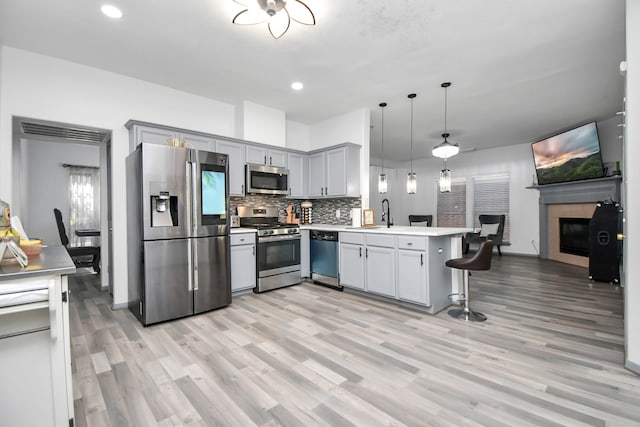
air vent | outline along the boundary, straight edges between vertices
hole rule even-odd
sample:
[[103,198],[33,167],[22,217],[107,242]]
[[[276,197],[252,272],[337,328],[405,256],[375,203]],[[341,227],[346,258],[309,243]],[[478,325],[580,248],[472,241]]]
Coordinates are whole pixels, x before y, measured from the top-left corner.
[[94,130],[57,126],[36,123],[28,122],[21,122],[22,130],[25,136],[34,136],[58,138],[69,140],[84,142],[103,142],[109,137],[109,133]]

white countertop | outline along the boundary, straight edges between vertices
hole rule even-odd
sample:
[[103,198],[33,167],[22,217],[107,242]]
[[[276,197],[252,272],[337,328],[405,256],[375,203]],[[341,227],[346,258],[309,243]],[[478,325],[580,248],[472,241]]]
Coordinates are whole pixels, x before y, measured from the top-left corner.
[[348,232],[365,233],[384,234],[401,235],[424,236],[430,236],[434,237],[438,236],[459,235],[473,231],[473,228],[441,227],[409,226],[392,226],[388,229],[386,226],[364,227],[353,227],[346,225],[318,224],[308,224],[300,226],[301,230],[314,230],[327,231]]

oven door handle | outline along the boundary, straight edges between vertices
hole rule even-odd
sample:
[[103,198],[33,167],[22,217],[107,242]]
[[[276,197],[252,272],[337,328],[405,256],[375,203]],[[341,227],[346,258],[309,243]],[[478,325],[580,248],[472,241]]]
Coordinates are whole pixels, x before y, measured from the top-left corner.
[[300,240],[302,236],[298,235],[277,235],[273,236],[262,236],[258,237],[258,243],[273,242],[277,241],[292,240]]

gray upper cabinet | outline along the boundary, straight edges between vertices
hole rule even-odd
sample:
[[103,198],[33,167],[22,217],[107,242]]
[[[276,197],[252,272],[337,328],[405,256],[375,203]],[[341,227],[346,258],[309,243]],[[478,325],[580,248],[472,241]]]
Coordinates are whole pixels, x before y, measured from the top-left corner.
[[214,151],[228,155],[229,173],[229,195],[234,196],[244,196],[245,174],[245,145],[240,143],[221,140],[217,140],[215,149]]
[[325,152],[320,152],[308,156],[309,161],[308,174],[308,197],[321,197],[325,195]]
[[346,145],[320,152],[316,152],[309,155],[309,168],[308,172],[309,186],[309,197],[360,197],[360,147],[354,144],[346,144]]
[[258,146],[246,145],[246,155],[247,163],[260,164],[270,166],[287,167],[287,153],[286,151],[270,149]]
[[307,160],[305,155],[296,153],[287,153],[287,162],[289,173],[288,177],[289,183],[289,197],[296,198],[303,198],[307,197],[307,177],[305,163]]
[[130,149],[134,150],[137,145],[143,142],[157,144],[166,145],[171,139],[175,138],[183,140],[188,147],[206,151],[215,151],[215,140],[209,137],[175,130],[154,127],[141,125],[133,125],[131,132],[133,139],[130,139]]

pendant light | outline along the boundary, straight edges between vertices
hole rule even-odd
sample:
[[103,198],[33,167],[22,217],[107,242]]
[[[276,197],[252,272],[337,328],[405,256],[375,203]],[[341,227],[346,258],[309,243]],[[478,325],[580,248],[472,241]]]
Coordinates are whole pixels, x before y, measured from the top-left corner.
[[439,184],[439,191],[442,193],[447,193],[451,192],[451,171],[447,168],[446,163],[446,157],[444,160],[445,163],[444,168],[440,171]]
[[451,86],[451,82],[445,82],[440,85],[445,89],[445,103],[444,126],[444,132],[442,135],[444,141],[432,149],[432,154],[433,156],[445,159],[457,155],[459,152],[459,147],[457,143],[450,143],[447,139],[450,135],[447,131],[447,88]]
[[387,176],[384,172],[384,108],[388,104],[384,102],[379,104],[381,108],[382,123],[381,130],[381,145],[382,151],[381,160],[382,158],[381,164],[382,168],[379,176],[378,183],[378,190],[381,195],[387,193]]
[[413,170],[412,160],[413,156],[413,101],[417,94],[409,94],[408,97],[411,101],[411,108],[410,131],[410,160],[411,168],[408,174],[407,179],[407,194],[415,194],[417,189],[417,179],[416,174]]

